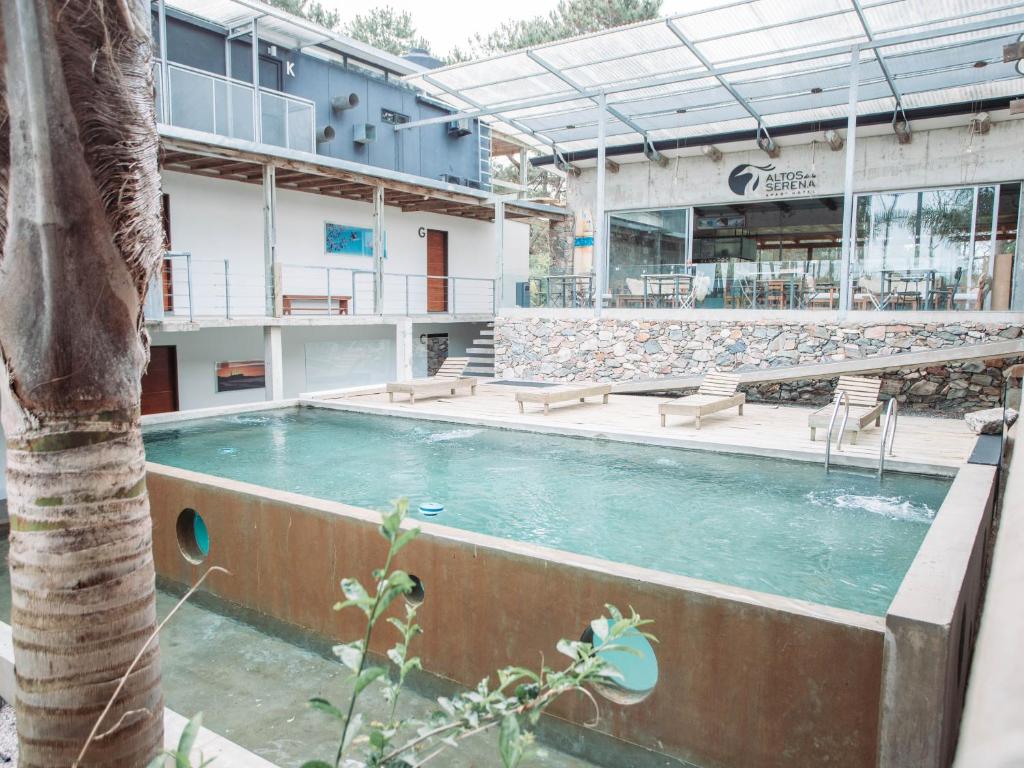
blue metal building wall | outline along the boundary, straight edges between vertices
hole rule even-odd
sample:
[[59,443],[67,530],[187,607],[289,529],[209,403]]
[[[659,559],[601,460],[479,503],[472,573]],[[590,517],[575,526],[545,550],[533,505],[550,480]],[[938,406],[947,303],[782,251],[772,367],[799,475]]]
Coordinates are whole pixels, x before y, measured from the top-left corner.
[[[294,76],[283,75],[282,90],[315,103],[315,123],[318,130],[329,124],[337,133],[333,141],[317,145],[316,153],[438,180],[444,174],[480,183],[480,148],[479,125],[474,121],[471,134],[457,138],[448,135],[446,123],[403,131],[395,131],[381,120],[381,109],[394,110],[414,120],[446,114],[445,110],[417,96],[415,91],[353,66],[345,67],[278,46],[275,59],[293,63]],[[169,10],[167,16],[169,61],[220,75],[226,75],[226,31],[209,23]],[[244,82],[252,82],[251,43],[242,37],[231,42],[231,77]],[[376,125],[376,141],[364,146],[353,141],[353,127],[360,123]],[[355,92],[360,99],[357,107],[335,114],[330,107],[331,98],[347,96]],[[260,41],[260,57],[270,56],[270,44]],[[158,41],[159,31],[154,13],[154,36]],[[266,88],[274,84],[260,83]]]

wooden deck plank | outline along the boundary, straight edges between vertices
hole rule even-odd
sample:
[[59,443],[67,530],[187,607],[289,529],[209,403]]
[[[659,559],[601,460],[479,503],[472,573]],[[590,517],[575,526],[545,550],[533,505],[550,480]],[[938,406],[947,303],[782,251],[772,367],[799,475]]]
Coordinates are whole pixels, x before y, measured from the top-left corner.
[[[821,436],[814,443],[809,440],[808,416],[814,408],[747,403],[743,417],[727,411],[705,417],[699,432],[689,422],[675,423],[661,429],[658,406],[675,398],[611,394],[608,405],[601,405],[600,401],[583,403],[572,408],[554,409],[546,416],[538,411],[519,414],[515,400],[516,387],[481,383],[474,398],[439,398],[410,405],[405,402],[388,403],[386,395],[379,393],[335,397],[325,401],[369,406],[382,412],[393,412],[397,415],[452,419],[458,421],[478,419],[492,423],[506,423],[510,426],[534,426],[544,429],[559,425],[629,435],[643,443],[648,436],[653,443],[668,437],[686,439],[694,448],[704,445],[713,450],[723,450],[722,446],[736,447],[738,453],[749,449],[767,454],[794,452],[824,458],[825,443]],[[900,462],[956,469],[967,461],[976,439],[963,420],[900,415],[894,446],[895,454],[885,464]],[[877,462],[881,429],[871,428],[863,431],[857,445],[844,444],[840,454],[872,462]]]

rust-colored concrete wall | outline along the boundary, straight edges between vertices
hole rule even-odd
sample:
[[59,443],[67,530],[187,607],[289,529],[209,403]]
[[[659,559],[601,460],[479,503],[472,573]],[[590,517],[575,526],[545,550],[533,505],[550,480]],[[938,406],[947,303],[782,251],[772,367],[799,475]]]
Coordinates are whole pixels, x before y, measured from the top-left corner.
[[[650,698],[632,708],[603,704],[600,729],[618,738],[707,767],[873,766],[876,758],[883,637],[883,619],[422,523],[423,534],[402,553],[399,565],[422,579],[427,594],[418,621],[426,630],[416,647],[427,671],[469,685],[509,663],[538,667],[541,652],[550,664],[559,664],[554,646],[561,637],[577,637],[608,602],[655,620],[661,676]],[[150,465],[148,480],[154,523],[154,549],[158,574],[181,583],[193,582],[208,564],[230,568],[233,576],[213,575],[206,583],[214,595],[334,640],[350,640],[359,635],[361,614],[332,612],[329,607],[340,598],[339,580],[346,575],[370,581],[370,570],[382,562],[384,549],[373,512],[172,468]],[[187,506],[199,511],[208,525],[211,554],[202,566],[191,566],[179,552],[175,532],[176,517]],[[556,714],[583,723],[594,714],[584,701],[562,706]],[[377,636],[374,649],[380,653],[394,641],[387,629]]]

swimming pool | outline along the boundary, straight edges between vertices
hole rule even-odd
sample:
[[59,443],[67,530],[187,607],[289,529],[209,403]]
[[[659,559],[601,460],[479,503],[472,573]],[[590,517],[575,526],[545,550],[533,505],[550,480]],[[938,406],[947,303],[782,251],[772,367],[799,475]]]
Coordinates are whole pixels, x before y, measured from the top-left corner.
[[441,502],[446,510],[432,522],[605,559],[877,615],[884,615],[950,486],[949,480],[891,473],[881,481],[866,473],[838,470],[827,476],[820,465],[574,438],[315,409],[292,409],[213,418],[145,429],[147,457],[154,462],[373,509],[384,509],[394,498],[407,497],[414,510],[421,502]]

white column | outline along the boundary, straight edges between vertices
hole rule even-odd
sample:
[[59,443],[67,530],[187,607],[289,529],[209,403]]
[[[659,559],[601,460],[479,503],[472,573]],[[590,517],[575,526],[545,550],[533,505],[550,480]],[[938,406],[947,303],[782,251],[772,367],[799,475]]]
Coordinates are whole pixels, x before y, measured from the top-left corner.
[[283,358],[282,335],[282,329],[278,326],[264,326],[265,394],[266,400],[279,400],[284,398]]
[[596,318],[601,316],[604,295],[607,289],[607,260],[605,230],[605,216],[604,207],[605,201],[606,151],[606,95],[602,93],[598,99],[597,169],[593,229],[593,253],[595,284],[594,308]]
[[383,282],[384,248],[384,187],[378,184],[374,189],[373,206],[373,258],[374,280],[374,310],[376,314],[382,315],[384,311]]
[[854,225],[855,220],[854,201],[854,179],[859,73],[860,47],[855,45],[851,50],[848,115],[845,148],[845,160],[841,265],[839,313],[844,314],[850,309],[852,300],[852,289],[851,272],[855,232]]
[[519,153],[519,183],[523,188],[518,193],[518,198],[528,198],[528,193],[527,187],[529,182],[528,170],[529,168],[528,156],[528,152],[526,148],[522,147]]
[[505,304],[504,289],[504,232],[505,216],[504,201],[496,200],[494,204],[495,259],[495,280],[493,288],[493,305],[495,314]]
[[412,321],[407,318],[401,318],[396,321],[395,327],[396,341],[395,351],[396,355],[396,379],[404,380],[413,378],[413,352]]
[[268,164],[263,166],[263,214],[264,236],[264,264],[266,295],[266,316],[280,316],[280,311],[277,307],[279,298],[278,294],[280,287],[276,283],[277,264],[276,243],[276,170],[274,166]]

